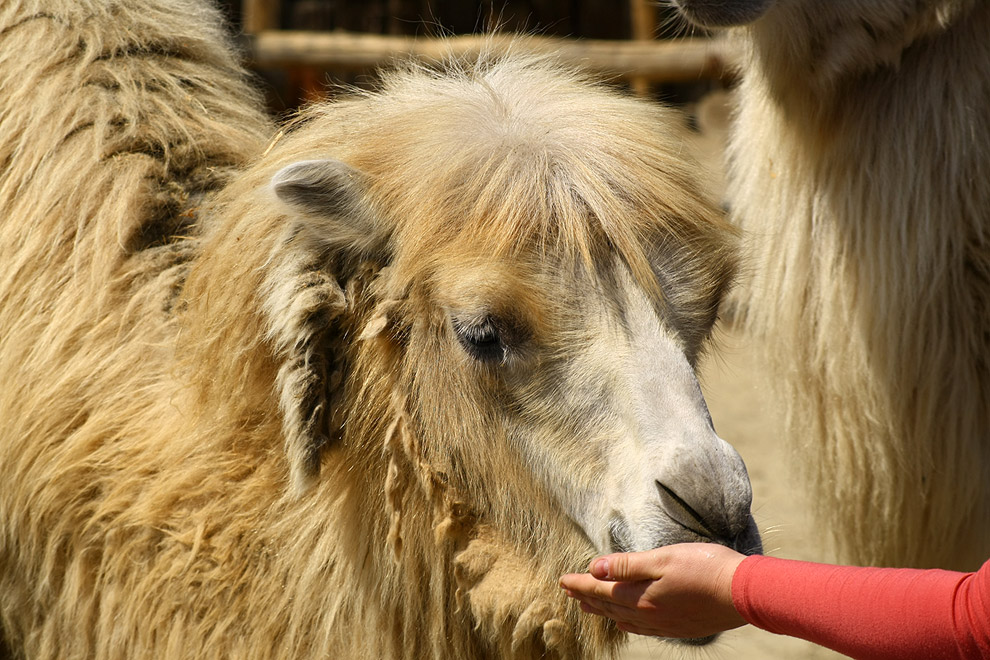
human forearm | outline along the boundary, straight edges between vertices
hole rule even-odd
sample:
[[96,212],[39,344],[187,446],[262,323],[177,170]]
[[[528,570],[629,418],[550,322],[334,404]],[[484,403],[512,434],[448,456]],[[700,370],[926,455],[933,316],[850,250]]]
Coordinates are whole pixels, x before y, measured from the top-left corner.
[[736,608],[748,622],[769,631],[802,638],[860,659],[934,660],[941,658],[990,658],[987,624],[990,615],[983,591],[967,593],[981,586],[980,582],[969,584],[973,577],[946,571],[931,571],[845,567],[753,556],[741,563],[733,576],[732,593]]

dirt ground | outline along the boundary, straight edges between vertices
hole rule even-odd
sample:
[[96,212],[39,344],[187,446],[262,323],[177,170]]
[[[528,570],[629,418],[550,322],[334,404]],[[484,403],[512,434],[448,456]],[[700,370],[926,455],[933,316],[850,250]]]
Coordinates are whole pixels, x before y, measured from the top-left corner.
[[[791,470],[780,430],[780,421],[770,400],[760,388],[762,374],[751,347],[740,332],[724,328],[718,335],[714,350],[701,367],[701,380],[717,432],[740,452],[747,465],[754,491],[754,515],[763,535],[765,552],[775,556],[798,559],[826,561],[830,558],[816,543],[806,499]],[[792,659],[827,660],[845,657],[806,642],[769,633],[750,626],[726,633],[715,643],[701,649],[686,648],[649,638],[634,636],[621,656],[621,660],[759,660]]]

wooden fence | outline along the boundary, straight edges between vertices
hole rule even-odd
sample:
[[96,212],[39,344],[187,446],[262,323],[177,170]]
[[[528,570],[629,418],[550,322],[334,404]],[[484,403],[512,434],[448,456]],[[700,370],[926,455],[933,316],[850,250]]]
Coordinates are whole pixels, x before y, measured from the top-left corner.
[[552,53],[566,63],[574,64],[629,83],[634,90],[645,96],[654,84],[679,83],[709,80],[731,81],[737,55],[726,40],[703,37],[658,40],[652,37],[657,30],[655,10],[648,0],[629,0],[630,39],[589,39],[511,34],[457,35],[439,38],[332,31],[283,30],[279,24],[280,0],[241,0],[241,17],[247,55],[255,68],[294,71],[364,72],[401,58],[413,57],[429,61],[452,56],[469,56],[482,50],[500,52],[518,49]]

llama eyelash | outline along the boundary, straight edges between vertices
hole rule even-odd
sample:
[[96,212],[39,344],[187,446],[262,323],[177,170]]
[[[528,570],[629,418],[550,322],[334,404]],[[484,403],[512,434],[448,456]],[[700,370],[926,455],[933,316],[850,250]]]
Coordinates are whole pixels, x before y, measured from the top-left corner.
[[489,316],[485,316],[480,322],[470,323],[452,319],[452,327],[459,342],[466,352],[477,360],[486,363],[505,363],[508,358],[509,350],[495,320]]

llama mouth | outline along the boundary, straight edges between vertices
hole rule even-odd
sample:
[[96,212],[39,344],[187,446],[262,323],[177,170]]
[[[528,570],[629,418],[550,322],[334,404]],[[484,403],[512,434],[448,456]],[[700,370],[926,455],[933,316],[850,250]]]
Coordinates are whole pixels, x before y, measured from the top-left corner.
[[713,542],[727,545],[731,544],[687,526],[674,519],[667,517],[672,525],[662,532],[658,532],[655,536],[651,536],[651,540],[645,544],[639,544],[634,540],[632,530],[626,519],[620,514],[615,513],[609,520],[607,529],[608,537],[608,553],[623,553],[647,550],[677,543],[698,542]]
[[[633,551],[628,523],[622,515],[616,514],[609,520],[608,527],[609,545],[612,553],[620,553]],[[681,639],[671,638],[664,638],[669,642],[676,645],[698,647],[708,645],[717,638],[718,634],[705,637]]]

